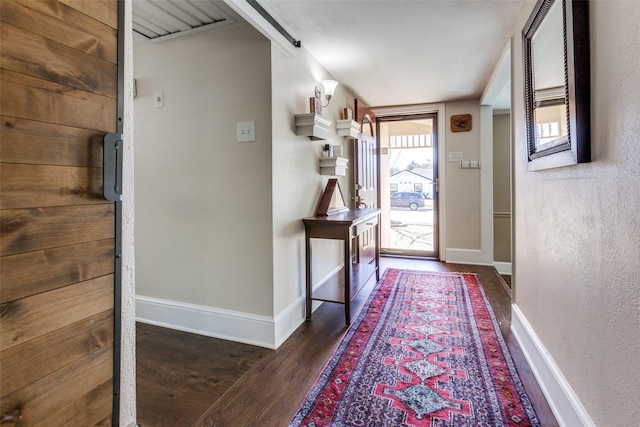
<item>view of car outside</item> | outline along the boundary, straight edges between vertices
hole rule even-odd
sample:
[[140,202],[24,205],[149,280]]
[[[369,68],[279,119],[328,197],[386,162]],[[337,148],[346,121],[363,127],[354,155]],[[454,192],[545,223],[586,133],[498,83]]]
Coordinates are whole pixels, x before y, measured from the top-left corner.
[[415,192],[398,192],[391,195],[390,199],[390,203],[391,207],[407,207],[411,210],[415,211],[419,208],[425,207],[425,198],[423,194]]
[[391,191],[390,202],[390,220],[391,224],[390,245],[388,249],[430,252],[434,250],[433,222],[433,172],[431,156],[433,150],[429,147],[417,149],[397,149],[390,152],[391,161],[390,178]]

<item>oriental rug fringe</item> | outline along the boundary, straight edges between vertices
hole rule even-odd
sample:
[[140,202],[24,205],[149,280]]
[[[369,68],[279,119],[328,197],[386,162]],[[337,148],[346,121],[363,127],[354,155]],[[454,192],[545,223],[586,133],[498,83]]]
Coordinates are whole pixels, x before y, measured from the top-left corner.
[[476,275],[463,273],[442,273],[388,269],[369,297],[363,309],[347,331],[290,425],[314,427],[323,426],[402,427],[423,426],[540,426],[536,415],[519,377],[491,307]]

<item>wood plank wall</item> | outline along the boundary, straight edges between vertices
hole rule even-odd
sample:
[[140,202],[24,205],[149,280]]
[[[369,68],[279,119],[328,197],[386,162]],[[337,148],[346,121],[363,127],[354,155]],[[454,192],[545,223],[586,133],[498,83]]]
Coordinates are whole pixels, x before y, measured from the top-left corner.
[[117,63],[117,0],[1,0],[0,7],[0,409],[3,425],[90,426],[111,424],[114,329],[114,205],[102,198],[102,158],[100,142],[103,134],[116,131]]

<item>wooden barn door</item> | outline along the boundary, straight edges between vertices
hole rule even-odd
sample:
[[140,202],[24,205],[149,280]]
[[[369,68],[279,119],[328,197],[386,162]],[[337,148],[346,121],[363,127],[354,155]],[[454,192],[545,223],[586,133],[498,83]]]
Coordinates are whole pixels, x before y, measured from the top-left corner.
[[0,82],[0,408],[3,426],[74,426],[117,425],[117,399],[119,355],[119,315],[117,219],[120,203],[108,202],[103,196],[103,135],[118,131],[118,96],[122,89],[118,83],[118,21],[118,0],[0,0],[1,45]]

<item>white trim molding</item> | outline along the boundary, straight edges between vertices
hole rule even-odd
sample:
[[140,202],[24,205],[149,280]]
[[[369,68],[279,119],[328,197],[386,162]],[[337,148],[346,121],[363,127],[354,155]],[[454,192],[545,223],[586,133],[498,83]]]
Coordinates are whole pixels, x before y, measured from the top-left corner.
[[305,320],[305,304],[306,300],[305,295],[299,297],[284,310],[275,318],[275,348],[278,348]]
[[[275,318],[275,348],[278,348],[288,337],[292,335],[299,326],[305,321],[306,313],[306,294],[299,297],[279,314]],[[313,285],[313,290],[323,284],[334,276],[341,273],[344,265],[342,262]],[[312,313],[322,304],[322,301],[312,301]]]
[[[173,301],[137,295],[135,305],[136,321],[177,330],[264,347],[271,349],[276,349],[285,342],[305,320],[305,294],[299,297],[278,315],[274,318],[181,302]],[[314,288],[322,284],[341,271],[344,264],[340,264],[316,283]],[[323,302],[313,300],[312,311],[316,310]]]
[[597,427],[549,353],[518,306],[513,303],[511,329],[523,352],[560,426],[573,427]]
[[494,196],[493,187],[493,147],[494,143],[493,138],[493,114],[492,107],[481,105],[480,110],[481,141],[480,139],[481,151],[480,158],[482,166],[480,172],[481,190],[480,211],[481,215],[480,226],[480,249],[483,254],[483,259],[492,264],[494,253],[494,237],[493,200]]
[[481,105],[489,105],[493,106],[496,102],[505,86],[511,82],[511,38],[507,43],[493,71],[482,95],[480,99]]
[[495,261],[494,260],[493,265],[500,275],[512,275],[512,266],[511,262],[499,262]]
[[459,264],[486,265],[493,265],[492,257],[485,251],[474,249],[469,249],[447,248],[446,251],[446,262],[450,263]]
[[[303,294],[291,304],[275,318],[275,347],[276,349],[282,345],[295,331],[305,320],[305,309],[306,298]],[[312,301],[312,312],[314,312],[322,305],[323,301]]]
[[142,296],[136,296],[136,320],[140,322],[182,331],[264,347],[275,350],[275,327],[273,318],[187,303]]

